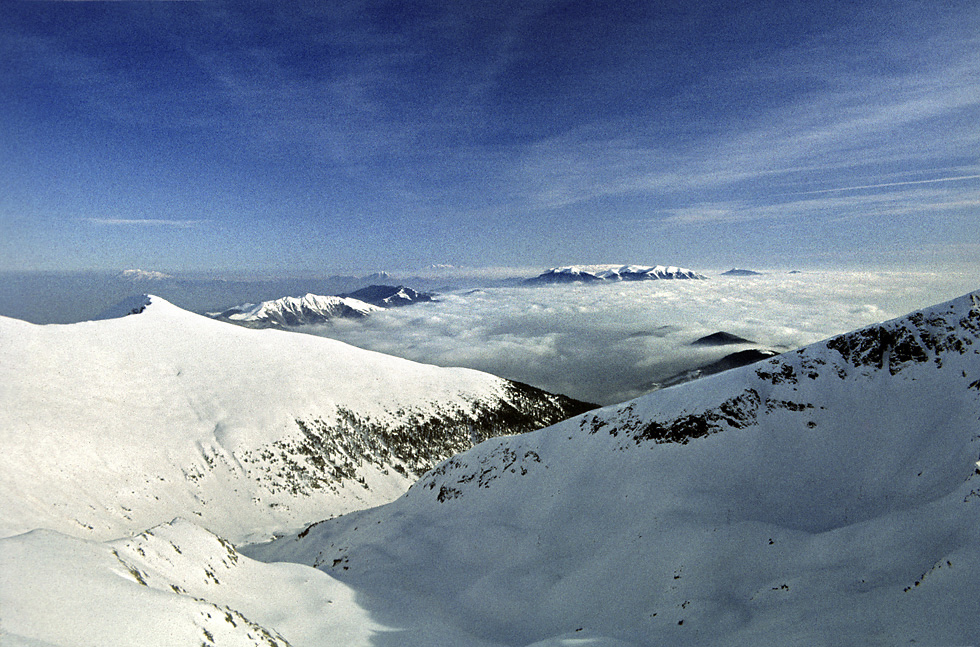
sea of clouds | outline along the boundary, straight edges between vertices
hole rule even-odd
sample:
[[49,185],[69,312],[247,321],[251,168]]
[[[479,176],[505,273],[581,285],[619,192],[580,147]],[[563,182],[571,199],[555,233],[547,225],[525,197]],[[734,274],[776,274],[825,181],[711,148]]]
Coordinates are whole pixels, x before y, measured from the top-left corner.
[[342,321],[305,331],[334,338],[357,346],[426,363],[473,368],[602,405],[624,401],[656,389],[661,382],[681,372],[713,362],[730,353],[752,346],[694,347],[690,342],[717,331],[726,331],[756,342],[755,347],[780,351],[791,350],[838,334],[947,300],[980,287],[973,273],[833,272],[779,273],[737,278],[714,275],[703,281],[659,281],[532,287],[497,287],[442,293],[435,302],[388,310],[361,321]]

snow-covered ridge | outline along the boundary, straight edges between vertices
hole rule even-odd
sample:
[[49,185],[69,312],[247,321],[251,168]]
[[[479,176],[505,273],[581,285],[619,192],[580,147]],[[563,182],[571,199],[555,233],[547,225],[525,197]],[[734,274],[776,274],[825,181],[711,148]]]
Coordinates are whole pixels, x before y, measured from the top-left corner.
[[538,276],[528,280],[527,283],[539,283],[544,284],[551,283],[617,281],[680,279],[705,279],[706,277],[691,270],[674,266],[606,265],[578,265],[552,268]]
[[207,313],[211,317],[245,325],[252,325],[265,327],[276,326],[280,327],[324,323],[336,318],[360,318],[366,316],[383,308],[352,298],[335,296],[323,296],[310,293],[302,297],[285,297],[256,304],[243,304],[221,312]]
[[75,324],[39,326],[0,316],[0,502],[0,537],[42,527],[87,537],[106,538],[140,530],[182,515],[233,541],[260,537],[334,514],[381,503],[400,495],[423,470],[487,437],[536,429],[583,410],[583,404],[477,371],[434,367],[355,348],[334,340],[273,330],[252,330],[189,313],[155,296],[120,309],[131,316]]
[[432,301],[434,296],[430,293],[418,292],[411,288],[404,286],[372,285],[340,296],[360,300],[383,308],[403,306],[418,303]]
[[367,645],[378,626],[355,602],[353,591],[327,575],[295,564],[262,564],[240,554],[226,541],[185,520],[176,519],[126,539],[102,543],[66,536],[50,531],[38,531],[0,540],[0,642],[6,647],[34,646],[137,645],[144,647],[172,647],[180,645],[212,645],[216,647],[304,647],[336,645]]
[[609,645],[908,644],[970,644],[980,632],[975,606],[980,586],[980,296],[973,294],[742,368],[664,390],[518,437],[490,440],[439,465],[393,504],[317,524],[296,537],[247,551],[264,560],[291,560],[313,565],[373,599],[408,605],[423,600],[436,618],[449,619],[476,644],[547,645],[582,638]]

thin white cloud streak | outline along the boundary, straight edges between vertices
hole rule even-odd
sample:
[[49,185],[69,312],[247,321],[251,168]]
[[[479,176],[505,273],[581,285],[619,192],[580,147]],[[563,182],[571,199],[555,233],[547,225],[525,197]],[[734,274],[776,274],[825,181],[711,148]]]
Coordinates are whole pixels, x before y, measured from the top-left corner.
[[531,207],[548,210],[605,197],[635,194],[674,194],[736,187],[754,191],[751,184],[806,180],[803,170],[818,169],[825,173],[836,170],[850,175],[863,167],[899,162],[913,168],[956,157],[975,158],[980,135],[975,122],[963,115],[980,114],[980,64],[973,43],[952,44],[942,65],[895,78],[851,78],[845,87],[831,83],[832,89],[787,107],[763,111],[746,127],[680,150],[647,143],[642,128],[626,129],[632,135],[612,134],[616,123],[583,128],[531,146],[516,170],[514,184],[525,188],[526,200]]
[[497,288],[443,295],[439,302],[389,310],[357,322],[340,321],[317,332],[358,346],[422,362],[478,369],[605,405],[638,396],[666,377],[716,360],[743,347],[699,348],[689,346],[695,339],[722,329],[758,342],[759,347],[788,350],[960,295],[978,287],[975,275],[939,273],[823,272],[790,275],[782,272],[746,279],[715,277],[705,281],[657,281],[588,286]]
[[[823,197],[786,201],[775,204],[761,204],[745,201],[712,202],[689,207],[660,211],[660,217],[643,220],[648,224],[665,227],[742,222],[761,220],[800,220],[817,216],[832,219],[842,218],[889,217],[920,213],[952,212],[973,209],[980,205],[980,190],[970,189],[960,192],[950,192],[930,190],[917,190],[868,195]],[[808,192],[794,195],[810,195],[836,192]],[[921,183],[896,183],[902,186]]]
[[107,226],[161,227],[180,228],[195,228],[203,225],[208,221],[202,220],[181,220],[159,219],[133,219],[111,218],[87,218],[86,221],[92,224]]
[[961,181],[980,178],[980,175],[968,175],[964,176],[960,176],[930,179],[926,180],[917,180],[856,186],[840,187],[828,189],[791,193],[786,195],[808,195],[870,189],[895,187]]

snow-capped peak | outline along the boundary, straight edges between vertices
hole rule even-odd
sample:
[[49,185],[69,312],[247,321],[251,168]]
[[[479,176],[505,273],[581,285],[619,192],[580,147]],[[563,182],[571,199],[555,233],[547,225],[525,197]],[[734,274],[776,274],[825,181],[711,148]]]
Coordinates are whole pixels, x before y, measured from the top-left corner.
[[325,296],[309,293],[301,297],[293,297],[289,296],[256,304],[242,304],[217,313],[208,313],[211,317],[245,325],[262,326],[295,326],[327,322],[336,318],[359,318],[383,309],[377,306],[349,297]]
[[404,286],[372,285],[340,296],[366,302],[383,308],[403,306],[423,302],[433,301],[433,295],[429,293],[421,293]]
[[123,271],[119,274],[119,278],[135,282],[159,281],[174,278],[172,275],[157,271],[150,271],[139,269],[128,269]]
[[578,282],[621,281],[674,279],[705,279],[706,277],[691,270],[674,266],[655,265],[657,266],[599,264],[601,265],[577,265],[551,268],[537,277],[528,279],[528,283],[536,284]]

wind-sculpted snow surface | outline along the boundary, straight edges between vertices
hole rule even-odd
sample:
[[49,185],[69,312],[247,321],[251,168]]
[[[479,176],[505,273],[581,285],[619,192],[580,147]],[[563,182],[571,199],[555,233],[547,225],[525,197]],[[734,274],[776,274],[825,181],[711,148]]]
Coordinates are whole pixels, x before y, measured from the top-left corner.
[[417,476],[444,459],[489,437],[539,428],[585,410],[589,406],[476,371],[433,367],[354,348],[332,340],[272,330],[248,330],[189,313],[151,296],[121,309],[135,314],[115,319],[43,327],[0,317],[0,513],[0,537],[43,527],[87,538],[114,538],[182,515],[234,542],[257,539],[328,516],[389,501],[404,492]]
[[378,627],[355,602],[353,591],[323,573],[295,564],[261,564],[239,554],[228,542],[182,519],[147,530],[132,538],[102,544],[41,530],[0,541],[0,643],[7,647],[102,647],[110,645],[149,647],[287,647],[305,645],[363,645]]
[[[973,644],[980,635],[980,464],[980,295],[974,294],[759,363],[657,392],[625,404],[594,411],[531,434],[490,440],[437,466],[394,503],[316,524],[299,535],[246,551],[264,560],[291,560],[315,566],[355,589],[365,608],[380,615],[398,603],[420,608],[468,636],[471,644],[522,645],[706,645]],[[394,641],[375,644],[422,645],[422,616]]]

